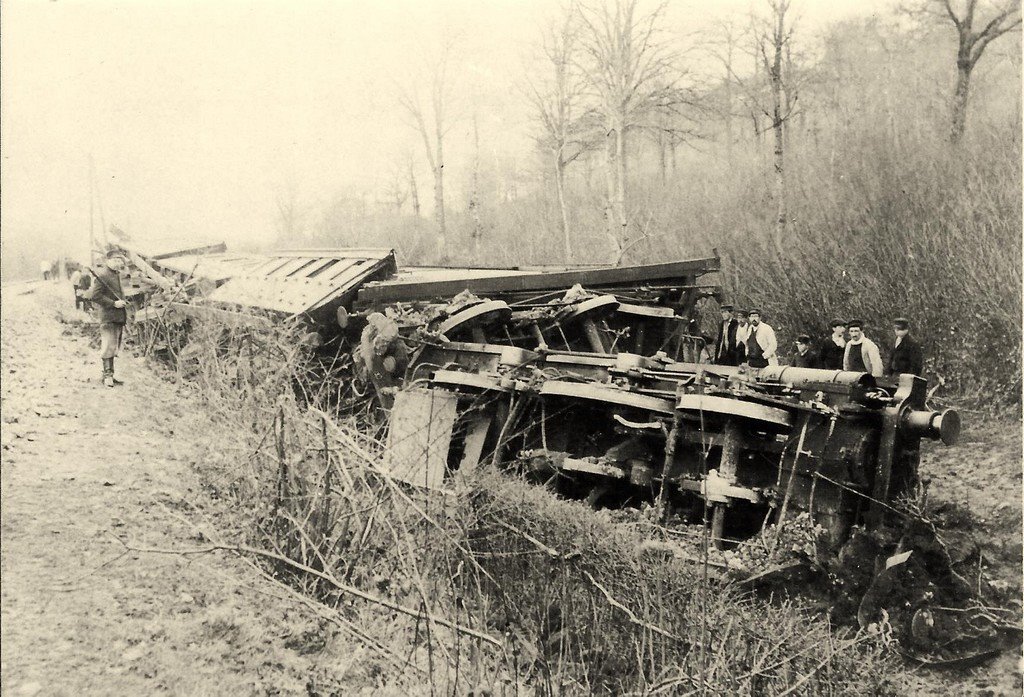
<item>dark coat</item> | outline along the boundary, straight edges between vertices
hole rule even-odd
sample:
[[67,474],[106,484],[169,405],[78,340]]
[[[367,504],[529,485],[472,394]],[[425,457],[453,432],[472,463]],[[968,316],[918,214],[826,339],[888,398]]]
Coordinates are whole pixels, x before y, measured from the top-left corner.
[[818,368],[818,363],[815,355],[812,350],[808,349],[806,353],[802,355],[798,352],[794,354],[793,361],[793,366],[803,368]]
[[92,282],[90,287],[82,296],[91,301],[99,308],[99,323],[106,323],[125,324],[127,320],[127,313],[125,308],[118,308],[114,306],[115,301],[124,299],[120,275],[107,267],[102,267],[98,270],[89,270]]
[[739,322],[735,319],[730,319],[727,326],[726,331],[723,332],[723,323],[719,323],[718,335],[715,344],[713,357],[716,363],[723,365],[739,365],[737,358],[737,348],[736,335]]
[[818,358],[818,368],[830,370],[842,370],[844,361],[845,347],[837,346],[830,336],[824,339],[821,345]]
[[923,351],[920,343],[908,333],[902,340],[899,345],[893,349],[886,364],[885,375],[890,376],[906,373],[916,375],[923,375]]

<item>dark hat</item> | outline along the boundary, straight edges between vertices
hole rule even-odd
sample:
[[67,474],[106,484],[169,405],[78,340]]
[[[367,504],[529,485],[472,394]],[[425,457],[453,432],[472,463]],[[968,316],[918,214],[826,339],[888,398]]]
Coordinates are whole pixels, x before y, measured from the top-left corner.
[[847,328],[862,328],[864,325],[864,321],[857,319],[851,320],[847,323]]
[[720,305],[720,309],[722,310],[726,310],[730,311],[733,310],[734,306],[732,303],[721,303]]
[[807,334],[801,334],[797,336],[796,341],[800,343],[807,344],[811,344],[811,337]]
[[758,308],[752,308],[754,309],[750,309],[747,313],[748,316],[751,315],[755,314],[760,315],[762,311]]
[[847,326],[847,322],[843,320],[838,318],[833,318],[828,325],[831,329],[837,326]]
[[910,325],[910,322],[907,318],[900,317],[893,320],[893,326],[900,329],[909,329]]

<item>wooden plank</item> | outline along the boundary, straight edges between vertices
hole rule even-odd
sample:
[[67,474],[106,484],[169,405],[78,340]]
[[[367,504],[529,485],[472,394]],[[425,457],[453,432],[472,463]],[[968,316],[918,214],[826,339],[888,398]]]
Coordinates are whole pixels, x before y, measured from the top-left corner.
[[236,326],[247,325],[265,327],[270,325],[270,321],[266,318],[239,312],[230,311],[205,305],[195,305],[183,303],[171,303],[172,309],[188,316],[197,317],[213,318],[229,326]]
[[390,248],[312,248],[310,249],[296,249],[276,250],[272,253],[276,256],[287,257],[301,256],[306,257],[321,257],[325,259],[373,259],[382,260],[394,255],[394,250]]
[[[210,295],[210,301],[267,309],[291,315],[313,312],[351,292],[367,278],[393,272],[396,263],[389,249],[385,250],[389,256],[355,259],[346,254],[339,261],[331,257],[292,256],[275,259],[252,271],[235,276]],[[306,275],[325,268],[331,261],[338,261],[323,273],[311,279]]]
[[[380,302],[384,303],[453,296],[465,290],[480,295],[509,292],[540,291],[570,287],[576,284],[589,288],[596,287],[643,286],[678,280],[681,285],[690,285],[694,276],[720,270],[719,257],[701,259],[626,267],[614,267],[557,272],[546,272],[420,282],[414,280],[390,281],[368,284],[359,291],[359,301],[367,303]],[[458,269],[452,269],[452,275],[458,274]]]
[[323,281],[324,285],[329,284],[330,291],[314,301],[309,303],[305,309],[306,312],[311,312],[324,306],[356,288],[368,278],[383,271],[388,272],[389,258],[372,262],[368,260],[360,263],[339,277],[332,278],[328,281]]
[[457,395],[439,390],[405,390],[397,393],[392,411],[388,439],[388,449],[384,464],[393,478],[417,486],[433,489],[441,489],[447,467],[447,459],[456,417]]
[[304,257],[290,259],[283,265],[266,274],[270,278],[281,278],[289,276],[299,270],[304,266],[315,260],[312,258]]
[[464,454],[458,470],[458,475],[463,476],[475,470],[479,464],[486,438],[492,419],[488,416],[481,416],[473,420],[468,429],[465,439]]

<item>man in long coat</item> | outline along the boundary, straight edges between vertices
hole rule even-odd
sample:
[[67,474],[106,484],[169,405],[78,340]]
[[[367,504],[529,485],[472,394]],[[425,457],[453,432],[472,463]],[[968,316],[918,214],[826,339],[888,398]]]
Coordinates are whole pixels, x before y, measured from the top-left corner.
[[738,365],[736,358],[737,329],[740,323],[732,316],[733,304],[725,303],[720,306],[721,314],[721,322],[719,323],[718,334],[715,344],[714,355],[714,363],[721,365]]
[[917,375],[923,375],[923,351],[919,342],[910,335],[910,321],[905,318],[896,318],[893,323],[895,338],[894,347],[886,364],[885,375],[892,376],[907,373]]
[[122,382],[114,378],[114,359],[118,354],[127,318],[126,303],[121,285],[120,272],[125,269],[125,259],[122,253],[112,250],[107,252],[104,265],[95,270],[90,270],[92,277],[90,287],[83,296],[98,307],[101,339],[101,357],[103,368],[103,384],[110,388]]
[[833,370],[843,370],[843,366],[846,343],[845,335],[846,331],[846,321],[839,319],[834,319],[829,323],[832,333],[822,341],[819,352],[818,363],[818,368]]

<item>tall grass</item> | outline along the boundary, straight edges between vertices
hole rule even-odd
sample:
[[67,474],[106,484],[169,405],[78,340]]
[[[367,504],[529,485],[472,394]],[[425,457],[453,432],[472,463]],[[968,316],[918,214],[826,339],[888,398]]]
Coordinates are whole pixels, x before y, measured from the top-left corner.
[[424,491],[391,479],[380,442],[350,419],[321,410],[335,399],[329,392],[301,385],[309,374],[310,346],[301,344],[301,327],[285,325],[259,330],[232,329],[194,320],[184,357],[190,384],[206,403],[218,437],[201,469],[209,485],[236,504],[235,535],[245,544],[266,550],[271,559],[266,570],[330,608],[332,618],[362,643],[369,656],[368,678],[377,689],[401,693],[666,694],[883,694],[890,691],[881,637],[836,627],[797,603],[760,601],[713,577],[684,550],[579,504],[555,499],[543,489],[492,470],[480,470],[452,482],[446,491]]

